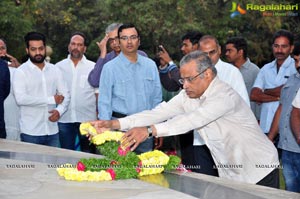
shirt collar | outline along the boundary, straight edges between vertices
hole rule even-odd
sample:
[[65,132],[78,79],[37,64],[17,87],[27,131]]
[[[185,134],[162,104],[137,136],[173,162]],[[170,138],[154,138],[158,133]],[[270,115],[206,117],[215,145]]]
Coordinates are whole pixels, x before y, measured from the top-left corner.
[[[84,54],[79,62],[80,63],[81,62],[85,63],[87,60],[85,56]],[[72,62],[70,53],[67,58],[68,60]]]
[[[32,69],[37,68],[39,69],[38,66],[37,67],[34,63],[33,64],[29,58],[26,63],[30,66],[28,67],[34,68]],[[44,65],[45,63],[43,70],[47,69],[49,66],[47,63],[47,62],[44,61]]]
[[[295,59],[291,58],[290,54],[285,60],[281,66],[281,67],[286,68],[287,68],[291,65],[295,66],[293,65],[295,65],[294,60]],[[273,68],[274,67],[277,67],[277,59],[275,59],[272,63]]]
[[206,97],[210,95],[212,88],[213,86],[214,88],[214,86],[219,80],[219,79],[216,75],[215,77],[211,82],[207,88],[202,95],[202,96],[199,97],[199,100],[202,101],[206,99]]
[[242,66],[244,68],[249,68],[251,63],[249,58],[247,58],[246,61]]
[[137,56],[137,62],[135,63],[130,62],[126,56],[121,52],[120,51],[119,57],[123,63],[127,65],[134,64],[139,64],[141,62],[141,58],[139,57],[141,57],[138,53]]

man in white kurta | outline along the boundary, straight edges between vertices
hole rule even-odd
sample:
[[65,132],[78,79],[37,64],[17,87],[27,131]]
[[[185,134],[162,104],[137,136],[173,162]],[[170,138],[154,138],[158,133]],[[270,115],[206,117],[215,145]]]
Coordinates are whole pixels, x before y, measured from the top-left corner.
[[89,121],[97,119],[96,115],[96,94],[98,91],[98,89],[92,87],[88,82],[88,76],[91,71],[94,67],[95,63],[87,59],[84,55],[86,51],[86,47],[85,43],[86,39],[84,34],[79,32],[75,32],[71,37],[68,47],[69,54],[67,58],[59,62],[55,65],[59,68],[63,75],[71,94],[71,99],[70,103],[66,112],[60,119],[58,124],[59,126],[59,134],[61,147],[68,149],[75,150],[76,138],[79,135],[79,140],[81,151],[88,152],[95,152],[94,146],[89,144],[88,140],[85,136],[81,136],[79,132],[79,127],[82,122]]
[[278,169],[279,163],[276,149],[272,143],[262,132],[258,125],[255,117],[247,103],[227,84],[221,81],[216,75],[216,70],[207,56],[199,51],[195,51],[185,56],[181,61],[181,80],[184,89],[167,103],[163,102],[154,109],[135,114],[118,120],[106,121],[99,121],[92,123],[96,128],[101,127],[109,127],[115,129],[128,130],[122,143],[132,145],[131,151],[138,146],[140,142],[153,135],[159,137],[181,134],[194,129],[198,132],[211,152],[219,173],[219,177],[237,181],[274,187],[279,187],[278,174]]
[[20,108],[20,119],[21,141],[51,146],[59,147],[58,128],[57,121],[63,114],[66,110],[70,100],[69,92],[63,79],[60,71],[52,64],[45,62],[46,46],[45,41],[45,37],[43,34],[35,32],[30,32],[25,37],[26,47],[26,51],[29,57],[28,61],[22,64],[16,71],[13,78],[13,89],[16,101]]

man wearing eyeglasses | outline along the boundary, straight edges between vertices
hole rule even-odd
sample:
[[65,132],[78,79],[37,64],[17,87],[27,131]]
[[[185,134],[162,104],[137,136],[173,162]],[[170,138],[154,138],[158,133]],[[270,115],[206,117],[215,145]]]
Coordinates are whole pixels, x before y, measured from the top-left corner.
[[[89,73],[88,80],[91,85],[92,86],[96,88],[100,87],[99,86],[99,82],[101,74],[104,64],[108,62],[118,56],[121,51],[119,42],[118,33],[118,28],[123,24],[119,23],[111,23],[106,29],[104,38],[99,42],[97,42],[100,51],[100,55],[95,65],[93,70]],[[147,57],[147,55],[145,52],[138,50],[138,53],[142,55]],[[107,43],[112,51],[108,53],[107,52]]]
[[[218,73],[217,75],[219,79],[225,82],[231,86],[242,98],[250,108],[250,103],[249,98],[243,78],[239,70],[232,65],[223,61],[220,59],[221,53],[221,48],[218,41],[214,36],[209,35],[205,35],[199,39],[199,49],[206,54],[210,58]],[[218,172],[212,156],[205,142],[201,137],[197,131],[194,131],[194,139],[193,143],[194,157],[194,165],[200,165],[199,171],[209,175],[218,176]]]
[[[118,35],[121,52],[117,57],[104,65],[101,75],[99,89],[98,109],[99,113],[98,116],[101,120],[109,120],[113,118],[120,118],[145,110],[149,110],[153,108],[162,101],[162,93],[160,80],[157,68],[155,62],[148,58],[137,53],[140,42],[140,35],[138,29],[132,24],[124,24],[118,28]],[[142,144],[136,151],[137,153],[141,153],[152,150],[153,146],[153,138],[145,140]]]
[[123,118],[116,120],[91,122],[100,133],[104,127],[114,129],[127,130],[122,139],[122,146],[130,145],[133,151],[142,142],[152,136],[161,137],[182,134],[191,130],[195,130],[204,141],[211,153],[220,177],[235,181],[256,184],[278,188],[279,186],[279,173],[278,169],[279,163],[276,149],[272,143],[267,137],[263,135],[254,115],[249,106],[232,87],[220,80],[217,76],[217,71],[210,59],[206,54],[199,51],[195,51],[184,56],[180,63],[180,73],[181,77],[180,82],[183,83],[183,90],[177,95],[167,102],[163,102],[152,110],[148,110]]
[[295,63],[293,59],[290,55],[292,52],[294,47],[293,44],[294,38],[292,33],[286,30],[280,30],[274,34],[273,39],[273,43],[272,47],[275,60],[263,66],[258,74],[253,86],[250,96],[251,100],[261,104],[261,108],[260,125],[264,133],[268,134],[272,122],[276,111],[279,105],[280,95],[282,87],[286,82],[290,76],[296,73]]

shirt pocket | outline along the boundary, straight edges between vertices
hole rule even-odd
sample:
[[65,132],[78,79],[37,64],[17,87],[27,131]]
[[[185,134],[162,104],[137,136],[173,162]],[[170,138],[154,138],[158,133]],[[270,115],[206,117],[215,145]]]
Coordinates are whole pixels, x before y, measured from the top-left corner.
[[86,88],[88,85],[88,80],[87,82],[88,76],[86,75],[81,75],[80,78],[79,87],[82,88]]
[[118,80],[117,80],[114,86],[113,91],[113,95],[114,95],[119,98],[124,99],[126,98],[126,92],[133,92],[135,91],[130,91],[130,86],[128,86],[132,84],[130,79],[120,79]]
[[143,81],[144,83],[144,87],[145,93],[149,96],[150,94],[150,97],[153,93],[154,87],[154,79],[151,77],[145,77]]

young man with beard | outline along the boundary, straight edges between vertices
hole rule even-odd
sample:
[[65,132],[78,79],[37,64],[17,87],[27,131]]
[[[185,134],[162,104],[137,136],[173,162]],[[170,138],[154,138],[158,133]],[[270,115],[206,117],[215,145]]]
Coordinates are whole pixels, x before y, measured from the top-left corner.
[[36,32],[28,32],[24,38],[26,43],[26,51],[29,59],[16,70],[13,80],[13,89],[17,103],[20,107],[20,119],[21,141],[57,147],[59,146],[59,138],[57,121],[66,110],[70,100],[70,95],[62,76],[61,72],[52,64],[45,62],[46,50],[46,40],[43,34]]
[[[289,191],[300,192],[300,134],[297,134],[293,127],[293,121],[297,121],[297,116],[292,114],[294,108],[292,103],[295,98],[296,94],[300,87],[300,67],[299,63],[297,59],[300,55],[300,43],[296,43],[294,47],[293,53],[293,57],[295,60],[295,66],[298,72],[290,76],[287,81],[284,85],[281,90],[281,96],[285,97],[282,97],[279,102],[279,106],[276,111],[274,117],[268,136],[271,141],[274,141],[277,135],[280,135],[278,143],[278,148],[280,148],[282,157],[281,159],[283,170],[283,174],[285,182],[285,189]],[[300,123],[298,123],[298,128],[300,127]]]
[[[231,37],[226,41],[225,48],[225,54],[228,62],[232,64],[236,67],[238,68],[242,75],[246,86],[248,95],[250,96],[250,93],[255,80],[259,71],[260,70],[258,66],[251,62],[251,61],[248,56],[248,46],[246,40],[242,37]],[[250,102],[251,108],[257,119],[259,121],[261,105],[255,102]]]
[[75,150],[75,146],[76,136],[79,136],[81,151],[94,153],[95,149],[94,145],[90,145],[89,141],[86,137],[80,135],[79,127],[82,122],[93,120],[97,118],[96,109],[96,101],[97,89],[92,87],[88,82],[88,76],[90,72],[94,67],[95,63],[87,59],[84,54],[87,48],[86,45],[86,38],[84,34],[80,32],[76,32],[71,35],[70,41],[68,47],[69,54],[67,58],[59,62],[55,65],[60,69],[66,82],[71,94],[71,100],[68,109],[65,113],[60,119],[58,124],[59,128],[59,134],[61,147],[68,149]]
[[[118,36],[121,52],[117,57],[104,65],[100,80],[98,106],[99,113],[98,116],[101,120],[109,120],[113,118],[119,118],[145,110],[149,110],[153,108],[162,101],[162,89],[156,64],[150,59],[144,56],[138,55],[138,50],[141,40],[138,29],[132,24],[124,24],[118,28]],[[142,143],[140,147],[136,149],[137,154],[152,150],[153,146],[153,139],[151,138]]]

